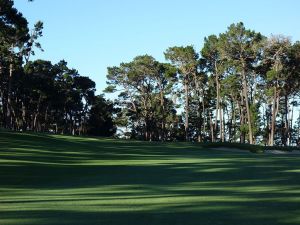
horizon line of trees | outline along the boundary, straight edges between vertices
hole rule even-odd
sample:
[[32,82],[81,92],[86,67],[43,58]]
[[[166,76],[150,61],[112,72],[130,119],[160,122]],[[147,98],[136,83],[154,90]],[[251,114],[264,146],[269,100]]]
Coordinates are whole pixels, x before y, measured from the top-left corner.
[[26,18],[15,8],[13,0],[0,0],[0,126],[17,131],[50,132],[60,134],[113,136],[151,141],[237,142],[253,144],[278,145],[295,145],[299,143],[300,129],[299,103],[300,85],[300,42],[292,42],[288,37],[281,35],[273,35],[267,38],[260,33],[246,28],[242,22],[230,25],[226,31],[218,35],[211,35],[205,38],[203,48],[198,53],[192,45],[170,47],[164,53],[166,61],[161,63],[148,54],[135,57],[132,61],[108,68],[106,93],[117,93],[117,98],[112,102],[105,99],[103,95],[96,95],[95,82],[88,77],[80,75],[77,70],[68,68],[67,63],[63,60],[55,64],[45,60],[30,60],[36,49],[43,50],[38,40],[42,36],[43,23],[39,21],[30,29]]
[[295,119],[295,114],[299,114],[300,74],[300,41],[293,43],[288,37],[281,35],[273,35],[268,38],[256,31],[245,28],[244,24],[240,22],[229,26],[226,32],[216,35],[210,35],[204,39],[204,45],[201,51],[197,52],[193,46],[176,46],[168,48],[164,53],[167,63],[159,62],[150,55],[143,55],[135,57],[131,62],[122,63],[118,66],[108,67],[107,84],[106,93],[115,93],[119,94],[114,104],[120,108],[115,121],[118,126],[123,128],[119,135],[124,137],[152,141],[162,141],[183,140],[187,141],[236,142],[253,144],[276,145],[289,146],[299,144],[300,118]]
[[30,57],[35,54],[34,49],[43,50],[38,40],[42,35],[43,23],[38,21],[31,30],[29,28],[27,19],[14,7],[14,1],[10,0],[0,0],[0,126],[11,130],[22,131],[49,132],[59,134],[86,135],[93,135],[110,136],[114,134],[116,129],[113,122],[113,116],[114,108],[112,103],[104,98],[103,95],[96,95],[95,82],[88,77],[80,75],[77,70],[68,68],[67,62],[63,60],[53,65],[50,61],[40,60],[30,61]]

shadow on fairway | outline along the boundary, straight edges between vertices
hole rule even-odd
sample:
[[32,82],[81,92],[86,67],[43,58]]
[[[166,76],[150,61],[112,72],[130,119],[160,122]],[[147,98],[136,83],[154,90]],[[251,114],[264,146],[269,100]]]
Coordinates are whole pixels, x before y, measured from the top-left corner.
[[0,132],[0,224],[105,224],[110,225],[123,224],[188,224],[249,224],[253,225],[294,224],[300,224],[300,166],[298,157],[237,154],[201,149],[198,145],[182,143],[168,143],[164,144],[122,141],[104,139],[28,134],[20,134]]

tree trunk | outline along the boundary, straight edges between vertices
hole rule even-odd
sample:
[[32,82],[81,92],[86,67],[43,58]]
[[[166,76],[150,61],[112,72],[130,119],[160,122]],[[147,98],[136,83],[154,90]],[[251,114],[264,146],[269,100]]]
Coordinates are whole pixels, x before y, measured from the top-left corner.
[[204,93],[203,95],[202,105],[203,119],[203,128],[204,140],[205,142],[206,136],[206,123],[207,123],[205,111],[206,111],[205,108],[204,97]]
[[163,91],[162,86],[162,82],[160,82],[160,103],[162,111],[161,114],[162,112],[161,128],[162,132],[161,130],[160,139],[161,141],[165,141],[165,114],[164,99]]
[[220,121],[220,138],[221,142],[224,142],[224,138],[223,123],[223,108],[220,107],[219,111],[220,115],[219,113]]
[[197,78],[197,73],[193,73],[195,88],[195,94],[198,102],[197,109],[197,120],[200,122],[197,122],[198,126],[197,127],[198,131],[197,132],[197,141],[200,142],[202,141],[202,137],[201,132],[202,125],[201,110],[201,98],[200,94],[201,92],[199,82]]
[[38,118],[39,115],[40,111],[39,107],[40,108],[41,99],[41,95],[40,93],[39,98],[36,111],[34,116],[33,127],[34,131],[38,132],[36,131],[38,131],[37,124],[38,120],[37,122]]
[[274,93],[273,99],[272,112],[271,127],[270,136],[269,145],[272,146],[274,145],[275,127],[276,127],[276,119],[279,107],[279,97],[277,93],[277,88],[275,88]]
[[199,106],[197,114],[197,118],[199,119],[198,127],[198,131],[197,140],[198,142],[202,142],[202,137],[201,133],[202,123],[201,119],[200,104],[201,104],[199,101]]
[[212,117],[210,114],[210,123],[211,137],[211,141],[214,142],[214,127],[212,119]]
[[252,125],[251,115],[249,103],[248,96],[248,87],[246,78],[245,65],[243,61],[242,77],[243,89],[244,99],[246,107],[247,119],[248,127],[249,139],[249,143],[252,144],[253,144],[253,140]]
[[6,113],[6,128],[12,129],[12,116],[11,107],[12,109],[11,102],[11,96],[12,82],[13,66],[12,62],[11,61],[9,68],[8,86],[7,98]]
[[[216,65],[215,63],[215,79],[217,92],[217,96],[216,111],[215,128],[214,127],[215,133],[214,141],[216,141],[216,140],[218,133],[218,117],[222,118],[221,117],[220,106],[220,87],[219,78]],[[221,137],[221,134],[220,135]]]
[[290,121],[289,124],[290,122],[289,128],[290,126],[289,133],[289,143],[288,143],[290,147],[292,138],[291,130],[293,129],[293,120],[294,110],[294,106],[292,103],[292,107],[290,116],[289,121]]
[[47,124],[48,117],[48,113],[49,107],[48,104],[45,111],[44,120],[44,132],[49,131]]
[[289,141],[290,143],[289,136],[290,131],[289,122],[289,106],[288,97],[286,94],[284,97],[285,107],[284,124],[284,138],[285,142],[284,144],[285,146],[289,146]]
[[4,126],[5,126],[6,122],[6,103],[4,95],[4,90],[0,89],[1,97],[2,114],[2,121],[1,121]]
[[[243,126],[245,123],[244,114],[244,110],[242,106],[242,102],[238,102],[238,109],[240,116],[240,127],[244,127]],[[244,131],[240,129],[240,143],[245,143],[245,133]],[[243,97],[242,95],[241,97]]]
[[226,125],[225,116],[226,108],[225,106],[222,110],[222,134],[223,132],[222,137],[222,142],[225,142],[226,141],[225,132],[225,123]]
[[26,108],[23,98],[22,100],[22,104],[21,102],[22,106],[22,131],[26,131],[27,130],[27,126],[26,113]]
[[188,81],[186,77],[184,86],[185,92],[185,138],[187,142],[189,139],[189,90]]

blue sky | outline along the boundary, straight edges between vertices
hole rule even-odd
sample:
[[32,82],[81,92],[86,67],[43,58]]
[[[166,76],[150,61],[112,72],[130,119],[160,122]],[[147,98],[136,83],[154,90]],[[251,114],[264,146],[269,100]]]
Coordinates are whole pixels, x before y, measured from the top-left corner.
[[204,37],[213,34],[218,34],[225,31],[230,24],[242,21],[248,29],[249,28],[268,36],[272,34],[282,34],[292,37],[293,41],[300,40],[300,29],[299,25],[300,19],[300,0],[254,0],[250,1],[236,0],[212,0],[208,1],[196,0],[101,0],[35,0],[32,4],[25,0],[15,0],[15,5],[25,16],[32,26],[36,20],[44,21],[44,37],[40,40],[45,52],[37,52],[35,58],[50,60],[55,63],[62,59],[66,60],[70,67],[76,68],[82,75],[91,77],[96,83],[99,94],[105,87],[106,68],[110,66],[119,65],[120,62],[126,62],[132,60],[136,55],[149,54],[159,60],[164,61],[163,52],[170,46],[193,45],[200,52]]

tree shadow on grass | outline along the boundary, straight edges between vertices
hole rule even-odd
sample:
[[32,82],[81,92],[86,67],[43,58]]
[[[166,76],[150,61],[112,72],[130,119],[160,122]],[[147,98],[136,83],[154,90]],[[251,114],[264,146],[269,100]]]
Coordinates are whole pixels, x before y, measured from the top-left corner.
[[300,194],[300,170],[299,157],[249,155],[213,152],[202,150],[196,146],[182,143],[178,145],[168,144],[129,142],[102,140],[80,141],[86,139],[64,137],[56,138],[52,136],[26,135],[8,133],[0,135],[0,224],[146,224],[264,224],[299,224]]
[[[268,214],[263,214],[260,207],[252,206],[256,208],[248,208],[249,206],[242,203],[236,203],[234,202],[229,205],[217,205],[214,207],[208,207],[205,205],[194,205],[194,208],[189,205],[183,205],[174,207],[170,206],[162,209],[158,207],[156,210],[140,211],[136,211],[102,212],[100,207],[92,212],[86,211],[83,209],[82,211],[70,210],[45,210],[41,209],[22,211],[18,211],[0,212],[0,221],[7,222],[7,224],[38,225],[42,224],[47,225],[63,225],[67,224],[78,225],[94,224],[109,225],[132,225],[136,224],[155,225],[196,225],[203,224],[207,225],[226,224],[259,225],[282,224],[299,224],[299,217],[292,217],[292,213],[298,213],[291,211],[290,218],[287,216],[283,216],[282,213],[276,214],[268,210]],[[132,206],[128,205],[129,209]]]

